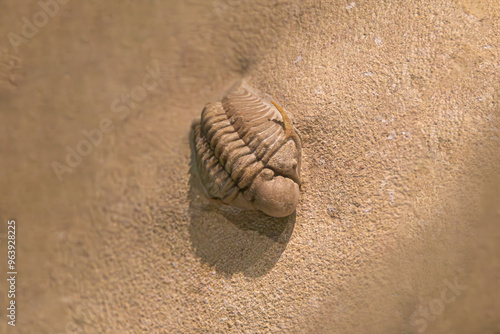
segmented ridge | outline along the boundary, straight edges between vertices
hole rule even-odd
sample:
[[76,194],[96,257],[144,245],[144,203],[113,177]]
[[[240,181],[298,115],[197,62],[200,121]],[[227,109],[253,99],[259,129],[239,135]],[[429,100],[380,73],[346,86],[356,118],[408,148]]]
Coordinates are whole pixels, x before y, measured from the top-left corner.
[[235,199],[239,192],[239,189],[228,173],[218,162],[209,145],[201,133],[201,126],[199,124],[194,127],[194,141],[196,161],[196,167],[203,185],[208,195],[212,198],[221,199],[229,202]]
[[194,137],[196,141],[197,167],[205,188],[212,198],[220,198],[228,202],[236,197],[239,191],[249,186],[255,177],[264,167],[249,147],[241,140],[239,135],[229,121],[220,103],[208,104],[203,111],[200,124],[195,129]]
[[238,133],[243,142],[253,151],[258,161],[266,165],[272,155],[288,140],[282,125],[272,120],[282,118],[281,114],[278,110],[262,101],[262,99],[244,86],[241,86],[233,90],[223,98],[222,105],[230,123]]

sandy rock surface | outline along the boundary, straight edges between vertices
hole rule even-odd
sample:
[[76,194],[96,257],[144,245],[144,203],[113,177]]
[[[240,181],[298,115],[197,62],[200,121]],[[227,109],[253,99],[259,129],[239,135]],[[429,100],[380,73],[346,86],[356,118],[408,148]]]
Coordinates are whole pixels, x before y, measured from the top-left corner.
[[[500,208],[499,69],[500,4],[494,0],[385,1],[214,0],[166,1],[62,1],[51,7],[45,23],[39,3],[8,0],[0,4],[0,171],[0,215],[3,222],[15,217],[17,224],[17,327],[10,327],[1,311],[0,333],[481,333],[500,332],[500,249],[499,238]],[[213,205],[199,190],[199,181],[190,172],[189,128],[207,102],[217,100],[229,86],[244,77],[287,109],[303,140],[301,199],[294,214],[286,218],[272,218],[259,213]],[[0,309],[8,304],[4,279],[0,284]],[[6,252],[6,228],[1,227],[1,249]],[[7,273],[6,258],[1,255],[0,270]]]

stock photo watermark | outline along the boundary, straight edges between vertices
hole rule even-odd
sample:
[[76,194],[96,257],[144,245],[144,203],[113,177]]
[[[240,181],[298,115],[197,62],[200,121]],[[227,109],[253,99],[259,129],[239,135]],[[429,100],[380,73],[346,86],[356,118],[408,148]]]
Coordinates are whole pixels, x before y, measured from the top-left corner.
[[6,315],[8,319],[8,325],[15,327],[16,325],[16,312],[17,314],[16,305],[16,283],[17,279],[16,248],[16,222],[13,218],[7,221],[7,237],[8,241],[7,262],[7,277],[8,287],[7,296],[9,301]]
[[31,18],[24,16],[21,19],[23,24],[20,33],[10,32],[7,34],[7,38],[14,51],[17,53],[19,52],[19,47],[24,44],[25,45],[29,43],[29,41],[37,36],[41,29],[47,25],[51,18],[55,17],[59,13],[61,6],[68,4],[71,0],[44,0],[37,2],[40,10],[34,13]]
[[[98,126],[90,130],[84,129],[80,131],[84,138],[73,147],[68,145],[65,147],[66,151],[66,158],[61,162],[57,161],[53,161],[51,165],[56,176],[60,182],[63,182],[65,173],[70,173],[82,163],[84,157],[88,156],[93,152],[94,148],[100,145],[103,141],[105,134],[109,134],[115,130],[115,123],[111,117],[104,117],[99,122]],[[114,117],[121,121],[125,120],[129,115],[131,111],[136,109],[140,103],[144,102],[153,92],[159,90],[165,76],[161,70],[160,62],[156,61],[152,61],[146,68],[146,73],[144,76],[141,84],[134,87],[126,94],[122,94],[111,102],[110,109]]]
[[441,291],[439,297],[433,299],[425,305],[421,305],[410,317],[410,325],[416,328],[417,333],[423,333],[427,328],[429,323],[437,319],[437,317],[443,313],[447,304],[453,303],[467,288],[467,285],[461,285],[456,277],[452,283],[447,279],[443,281],[445,287]]

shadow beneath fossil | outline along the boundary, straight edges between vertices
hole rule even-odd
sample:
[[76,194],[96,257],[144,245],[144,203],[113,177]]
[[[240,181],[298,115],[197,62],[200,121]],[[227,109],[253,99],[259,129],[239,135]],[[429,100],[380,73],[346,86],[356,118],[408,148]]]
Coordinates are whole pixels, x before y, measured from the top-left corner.
[[295,221],[295,212],[290,216],[282,218],[274,218],[259,212],[231,207],[214,203],[205,196],[201,182],[193,168],[190,168],[189,194],[190,232],[190,237],[193,248],[197,256],[201,258],[202,262],[214,267],[217,273],[230,276],[236,273],[240,272],[249,277],[259,277],[270,271],[278,261],[286,247],[294,229]]

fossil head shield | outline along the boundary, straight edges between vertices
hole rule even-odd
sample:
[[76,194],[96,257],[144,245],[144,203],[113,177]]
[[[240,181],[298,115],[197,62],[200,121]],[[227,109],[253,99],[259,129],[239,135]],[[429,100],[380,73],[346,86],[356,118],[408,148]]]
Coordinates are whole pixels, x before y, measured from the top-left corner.
[[207,104],[201,113],[201,120],[194,123],[191,136],[197,172],[208,196],[224,204],[250,209],[259,210],[273,217],[284,217],[293,213],[299,200],[301,179],[300,174],[302,145],[301,140],[284,109],[275,102],[244,82],[240,82],[228,91],[221,101]]

